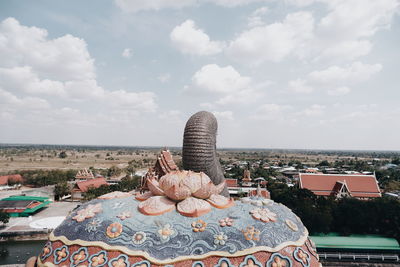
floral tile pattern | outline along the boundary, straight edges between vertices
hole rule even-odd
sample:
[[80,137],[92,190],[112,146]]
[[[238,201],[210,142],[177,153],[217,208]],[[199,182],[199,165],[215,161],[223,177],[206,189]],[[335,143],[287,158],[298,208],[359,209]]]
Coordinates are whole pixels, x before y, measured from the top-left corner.
[[293,255],[296,261],[300,262],[301,263],[303,267],[309,267],[310,265],[310,255],[305,251],[301,248],[299,247],[294,250]]
[[284,256],[279,253],[276,253],[272,254],[269,260],[266,265],[266,267],[292,267],[292,262],[289,257]]
[[246,256],[246,257],[242,263],[241,263],[239,267],[262,267],[262,265],[254,256],[250,255],[248,256]]
[[[58,227],[53,231],[54,241],[61,237],[67,240],[81,240],[87,244],[93,242],[110,246],[123,247],[130,251],[145,251],[150,258],[162,261],[167,259],[190,255],[203,254],[218,251],[230,254],[260,246],[274,248],[285,242],[296,242],[305,238],[306,232],[305,228],[296,216],[286,207],[272,201],[263,201],[269,205],[255,206],[251,203],[244,203],[237,200],[233,206],[223,209],[212,207],[210,212],[198,218],[182,216],[178,211],[172,211],[161,215],[149,216],[138,211],[140,202],[133,197],[120,197],[122,198],[96,199],[86,203],[76,210]],[[108,262],[113,258],[106,254],[99,254],[96,259],[92,254],[82,264],[97,266]],[[293,227],[297,227],[298,231],[291,230],[286,221],[291,220]],[[257,201],[264,202],[257,197]],[[268,218],[268,223],[264,222]],[[53,250],[51,255],[55,255]],[[44,251],[49,252],[48,248]]]
[[89,262],[89,266],[87,267],[100,267],[105,265],[108,261],[107,252],[105,251],[100,251],[100,252],[91,256],[90,255]]

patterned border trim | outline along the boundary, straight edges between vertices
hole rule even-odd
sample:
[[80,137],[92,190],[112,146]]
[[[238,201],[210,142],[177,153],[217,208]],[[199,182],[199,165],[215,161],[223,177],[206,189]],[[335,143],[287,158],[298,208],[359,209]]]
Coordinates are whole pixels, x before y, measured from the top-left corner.
[[[297,247],[293,252],[293,256],[295,259],[297,261],[301,263],[303,267],[310,267],[310,264],[311,260],[310,256],[306,251],[299,247]],[[304,263],[302,259],[298,257],[298,253],[301,251],[301,252],[306,255],[306,263]]]
[[48,241],[43,248],[41,252],[41,254],[43,253],[44,248],[48,247],[49,248],[49,252],[48,253],[43,255],[40,255],[40,258],[43,260],[49,257],[53,252],[53,250],[52,245],[50,241]]
[[89,267],[92,267],[93,265],[93,259],[96,257],[98,257],[103,254],[104,255],[103,260],[104,258],[104,263],[100,264],[97,264],[96,267],[100,267],[106,265],[108,261],[107,252],[103,250],[97,253],[90,256],[88,260],[89,264]]
[[228,257],[237,257],[249,255],[261,251],[272,252],[270,253],[276,252],[288,246],[294,246],[298,247],[303,245],[307,239],[308,235],[307,229],[305,229],[302,236],[296,241],[291,241],[285,242],[281,244],[274,248],[265,246],[259,246],[246,249],[232,254],[226,251],[212,251],[202,255],[198,255],[180,256],[173,259],[160,260],[151,256],[146,252],[140,251],[134,251],[122,246],[111,246],[103,242],[99,241],[90,242],[79,239],[72,241],[68,239],[64,236],[54,236],[53,231],[49,236],[49,241],[60,241],[69,246],[72,245],[78,245],[87,247],[90,246],[96,246],[101,248],[105,250],[117,250],[121,252],[130,256],[139,256],[143,257],[149,261],[154,264],[163,265],[170,264],[181,261],[188,260],[200,260],[211,256]]
[[[67,246],[65,245],[62,246],[56,249],[55,248],[53,254],[54,258],[54,262],[57,264],[59,264],[64,261],[68,259],[70,252],[69,254],[69,250]],[[58,256],[57,253],[58,251],[62,251],[64,248],[66,253],[65,256],[58,260]]]
[[277,257],[281,259],[286,260],[289,264],[290,265],[285,267],[292,267],[293,264],[290,258],[286,256],[282,255],[279,253],[275,253],[271,255],[269,260],[267,261],[266,266],[267,267],[268,267],[272,266],[273,262],[275,259]]
[[199,261],[197,261],[193,263],[192,266],[193,267],[205,267],[203,262]]
[[260,267],[262,267],[262,265],[253,255],[250,255],[246,256],[242,263],[241,263],[239,267],[249,267],[253,265],[248,264],[250,259],[251,260],[252,260],[255,265],[255,266]]
[[230,267],[236,267],[233,265],[232,264],[228,258],[222,258],[220,259],[219,259],[218,263],[213,267],[221,267],[223,263],[227,263],[226,264],[225,266]]

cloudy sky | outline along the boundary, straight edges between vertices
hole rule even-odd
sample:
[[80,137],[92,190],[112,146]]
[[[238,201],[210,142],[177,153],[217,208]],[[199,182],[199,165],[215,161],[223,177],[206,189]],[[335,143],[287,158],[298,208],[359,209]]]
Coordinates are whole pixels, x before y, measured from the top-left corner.
[[9,143],[181,146],[185,121],[196,111],[207,110],[215,113],[219,123],[218,147],[400,150],[400,0],[165,0],[19,1],[3,0],[0,4],[0,143]]

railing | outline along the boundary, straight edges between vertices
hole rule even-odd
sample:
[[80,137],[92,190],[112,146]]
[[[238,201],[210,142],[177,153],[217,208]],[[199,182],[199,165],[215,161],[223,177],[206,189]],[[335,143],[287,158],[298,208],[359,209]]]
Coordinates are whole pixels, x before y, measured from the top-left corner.
[[366,253],[362,254],[350,253],[330,252],[331,253],[321,252],[317,254],[319,254],[320,259],[331,260],[335,260],[350,261],[348,260],[357,261],[366,261],[364,260],[371,261],[400,261],[399,255],[397,254],[372,254]]

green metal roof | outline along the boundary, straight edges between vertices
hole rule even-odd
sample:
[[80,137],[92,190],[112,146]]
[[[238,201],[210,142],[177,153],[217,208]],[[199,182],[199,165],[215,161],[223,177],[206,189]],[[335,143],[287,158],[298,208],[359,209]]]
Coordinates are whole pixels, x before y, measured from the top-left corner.
[[6,200],[4,201],[11,200],[34,200],[38,201],[43,202],[49,199],[48,197],[44,197],[30,196],[11,196],[6,198],[0,199],[2,200]]
[[340,236],[337,234],[331,233],[326,235],[310,236],[312,240],[316,245],[317,248],[328,248],[351,249],[362,249],[395,250],[400,250],[400,246],[396,239],[373,235],[360,235]]

